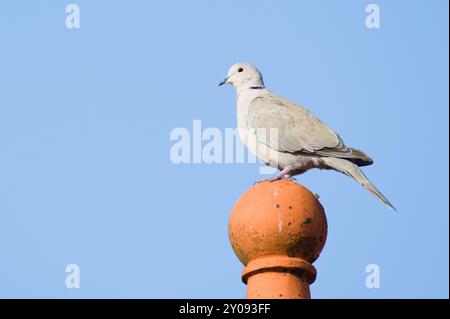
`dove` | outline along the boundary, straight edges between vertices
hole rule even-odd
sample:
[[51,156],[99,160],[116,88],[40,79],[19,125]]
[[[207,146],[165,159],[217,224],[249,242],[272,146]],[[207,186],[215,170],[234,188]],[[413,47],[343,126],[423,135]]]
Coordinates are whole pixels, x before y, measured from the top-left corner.
[[276,177],[270,178],[271,181],[289,178],[303,173],[312,168],[335,170],[351,177],[390,208],[396,210],[390,202],[369,180],[359,168],[363,166],[371,165],[374,161],[362,151],[345,145],[341,137],[315,116],[307,109],[273,93],[265,87],[262,75],[256,67],[250,64],[238,63],[230,68],[226,77],[219,85],[230,84],[236,88],[237,118],[237,128],[239,136],[244,144],[256,157],[267,165],[279,169],[280,173]]

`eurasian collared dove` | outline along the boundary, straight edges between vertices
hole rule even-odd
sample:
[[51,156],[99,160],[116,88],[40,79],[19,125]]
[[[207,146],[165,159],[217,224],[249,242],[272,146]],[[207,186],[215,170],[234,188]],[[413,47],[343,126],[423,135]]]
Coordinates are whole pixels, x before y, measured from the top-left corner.
[[218,85],[231,84],[237,89],[237,109],[238,131],[241,139],[253,154],[268,165],[277,168],[282,171],[271,180],[287,178],[303,173],[312,168],[333,169],[352,177],[371,193],[391,208],[396,210],[386,197],[368,180],[359,167],[372,164],[373,160],[362,151],[346,146],[341,138],[305,108],[276,95],[265,88],[262,76],[257,68],[249,64],[240,63],[232,66],[229,71],[226,78]]

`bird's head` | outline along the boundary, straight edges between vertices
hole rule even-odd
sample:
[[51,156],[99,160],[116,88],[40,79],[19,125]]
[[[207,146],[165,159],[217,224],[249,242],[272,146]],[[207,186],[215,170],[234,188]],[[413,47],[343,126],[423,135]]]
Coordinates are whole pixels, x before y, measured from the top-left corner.
[[227,76],[224,80],[219,83],[219,85],[228,84],[232,84],[235,88],[244,87],[253,87],[264,88],[264,84],[263,79],[261,74],[257,68],[250,64],[242,63],[237,63],[230,68],[228,72]]

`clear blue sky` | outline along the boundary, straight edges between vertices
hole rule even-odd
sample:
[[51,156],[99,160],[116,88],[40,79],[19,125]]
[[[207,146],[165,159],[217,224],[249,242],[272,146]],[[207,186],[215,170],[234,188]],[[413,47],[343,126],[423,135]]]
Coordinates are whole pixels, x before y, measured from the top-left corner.
[[[173,143],[168,136],[174,127],[192,128],[192,120],[199,119],[204,127],[236,127],[235,93],[231,87],[216,87],[234,62],[249,62],[259,67],[270,89],[309,108],[340,135],[347,144],[363,149],[375,159],[375,164],[363,170],[399,210],[399,214],[389,210],[351,179],[337,172],[311,171],[297,179],[320,196],[329,220],[329,239],[316,265],[319,275],[311,290],[314,298],[448,297],[449,252],[448,65],[448,1],[372,1],[381,7],[381,29],[367,29],[365,8],[369,1],[75,1],[81,8],[81,29],[65,28],[65,7],[70,1],[1,1],[0,15],[0,297],[114,297],[243,298],[246,290],[239,277],[242,267],[232,251],[227,232],[229,214],[238,197],[259,178],[258,164],[173,164],[168,156]],[[374,263],[381,267],[381,288],[365,288],[365,266]],[[73,263],[80,265],[80,289],[65,288],[65,265]]]

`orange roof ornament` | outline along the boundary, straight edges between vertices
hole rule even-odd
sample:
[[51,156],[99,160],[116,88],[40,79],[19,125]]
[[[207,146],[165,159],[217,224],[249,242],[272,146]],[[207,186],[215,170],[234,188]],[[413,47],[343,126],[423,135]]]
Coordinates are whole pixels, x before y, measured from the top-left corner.
[[247,298],[252,299],[262,298],[271,299],[310,299],[310,286],[316,278],[316,270],[312,264],[317,259],[325,244],[327,233],[327,222],[323,207],[318,200],[308,189],[289,179],[284,179],[277,181],[264,181],[256,184],[244,193],[235,205],[232,211],[229,222],[229,236],[234,252],[245,267],[242,273],[242,281],[247,284]]

